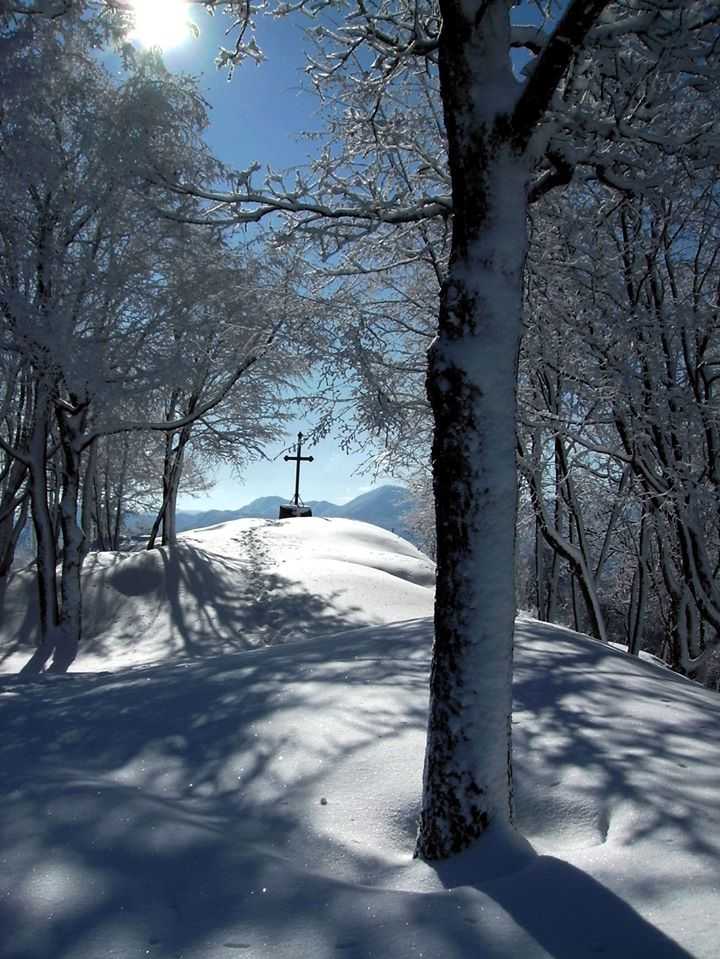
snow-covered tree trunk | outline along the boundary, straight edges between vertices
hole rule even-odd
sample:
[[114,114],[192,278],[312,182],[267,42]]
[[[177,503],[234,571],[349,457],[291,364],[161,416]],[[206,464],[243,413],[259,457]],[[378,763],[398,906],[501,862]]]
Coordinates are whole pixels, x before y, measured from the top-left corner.
[[460,9],[449,3],[440,44],[440,67],[455,215],[449,275],[442,291],[438,335],[430,350],[427,385],[434,418],[433,463],[437,521],[438,565],[435,612],[435,633],[422,809],[416,854],[428,859],[441,859],[465,848],[493,822],[511,819],[510,731],[516,500],[516,459],[515,442],[517,361],[521,334],[522,280],[526,248],[528,158],[513,146],[507,119],[517,90],[508,59],[507,17],[497,4],[493,23],[486,14],[481,30],[464,17]]
[[443,859],[471,845],[489,826],[511,821],[511,675],[515,607],[516,435],[517,364],[522,328],[523,275],[527,244],[528,186],[534,163],[534,136],[574,52],[605,5],[604,0],[576,0],[569,4],[526,83],[516,80],[511,57],[512,35],[509,4],[503,0],[443,0],[438,62],[452,187],[453,231],[449,273],[442,290],[437,337],[430,349],[427,386],[434,417],[433,464],[437,520],[438,566],[429,718],[422,804],[416,854],[428,859]]

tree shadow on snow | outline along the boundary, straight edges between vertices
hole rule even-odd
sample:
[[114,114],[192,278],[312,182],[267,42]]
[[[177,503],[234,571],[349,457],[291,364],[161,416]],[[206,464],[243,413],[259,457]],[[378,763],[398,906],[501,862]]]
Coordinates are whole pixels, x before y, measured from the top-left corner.
[[[320,596],[305,589],[302,584],[274,572],[250,540],[244,560],[233,560],[182,541],[175,547],[125,554],[90,554],[84,566],[84,624],[80,655],[112,656],[115,663],[154,633],[160,637],[153,647],[156,663],[165,659],[196,659],[283,643],[298,637],[322,635],[372,623],[361,611],[335,592]],[[4,647],[0,649],[0,663],[17,652],[32,652],[37,631],[37,609],[31,579],[26,577],[14,587],[22,592],[14,599],[15,615],[3,632]],[[25,611],[22,620],[16,613],[21,608]],[[122,631],[115,623],[122,622]]]
[[[424,735],[430,625],[417,621],[384,628],[380,654],[376,630],[359,630],[323,643],[311,642],[172,666],[128,670],[119,676],[66,676],[26,686],[10,679],[0,684],[0,763],[6,795],[1,814],[0,928],[4,937],[2,959],[96,959],[101,956],[201,959],[237,954],[257,959],[409,959],[548,959],[595,959],[688,959],[688,954],[599,882],[560,859],[521,850],[513,874],[494,875],[470,856],[433,868],[443,889],[422,894],[382,885],[397,877],[376,850],[353,846],[351,809],[337,809],[328,786],[332,771],[346,764],[357,778],[357,796],[380,816],[388,815],[363,765],[364,752],[380,741],[389,760]],[[515,690],[518,712],[517,738],[527,736],[526,750],[535,750],[537,766],[520,770],[552,793],[550,780],[579,759],[598,774],[610,797],[636,795],[659,821],[666,796],[641,795],[631,770],[646,761],[631,751],[632,728],[627,728],[627,755],[603,751],[604,724],[616,725],[619,719],[592,708],[601,691],[590,688],[587,709],[574,700],[573,643],[544,644],[541,627],[522,626],[531,642],[520,652]],[[671,739],[648,750],[661,759],[677,758],[677,744]],[[647,694],[673,698],[675,689],[664,681]],[[412,846],[412,815],[405,824],[408,869]],[[706,735],[699,713],[687,735]],[[597,670],[607,668],[602,647],[598,648]],[[377,697],[356,709],[366,690]],[[677,693],[679,709],[688,691],[684,683]],[[584,670],[589,658],[585,649],[576,664]],[[306,725],[317,721],[317,735],[307,736]],[[537,710],[537,726],[522,717]],[[346,831],[327,826],[333,815]],[[538,666],[546,687],[535,685]]]
[[[513,684],[513,736],[516,776],[516,822],[521,832],[532,839],[537,829],[554,822],[562,832],[550,837],[553,846],[599,846],[609,840],[627,845],[662,835],[663,840],[683,847],[692,857],[720,856],[720,808],[715,829],[707,829],[708,796],[717,792],[718,774],[717,730],[720,726],[720,700],[681,676],[608,649],[603,643],[533,622],[520,622],[516,630],[518,651]],[[582,778],[567,779],[581,768]]]
[[336,632],[358,625],[359,609],[342,601],[337,592],[324,597],[306,591],[299,583],[268,570],[252,553],[244,566],[202,549],[182,548],[160,551],[165,572],[164,584],[173,624],[185,655],[196,657],[283,643],[294,638]]
[[12,571],[10,576],[0,580],[0,625],[7,622],[8,616],[7,602],[8,594],[20,590],[24,601],[19,604],[23,614],[17,618],[17,626],[8,637],[4,631],[0,639],[0,643],[5,640],[4,644],[0,645],[0,665],[16,653],[24,651],[27,645],[28,656],[33,651],[32,640],[36,633],[38,620],[38,610],[37,591],[33,572],[29,568],[17,571]]
[[[263,959],[291,941],[314,957],[366,955],[354,924],[355,884],[323,876],[323,863],[348,854],[322,825],[330,809],[323,803],[328,773],[380,741],[394,742],[402,729],[423,730],[428,630],[424,622],[397,626],[378,657],[377,639],[365,648],[361,631],[333,641],[333,662],[327,662],[322,644],[311,642],[172,667],[133,669],[119,676],[71,675],[26,685],[10,677],[0,684],[0,760],[7,797],[0,822],[3,869],[0,875],[0,929],[4,930],[3,959],[63,959],[104,956],[205,957],[235,951]],[[344,710],[342,691],[369,686],[394,689],[387,706],[380,699],[371,713]],[[331,718],[309,750],[298,751],[297,723],[308,723],[308,687],[318,715]],[[370,872],[376,865],[360,849],[353,860]],[[284,762],[299,763],[301,770],[284,783]],[[279,716],[292,718],[275,727]],[[313,863],[303,860],[313,849]]]
[[479,862],[482,870],[482,839],[477,850],[443,864],[431,864],[448,890],[456,890],[467,901],[468,888],[473,888],[489,898],[528,935],[529,942],[516,953],[510,952],[508,956],[529,954],[534,946],[542,948],[540,954],[557,959],[583,959],[598,956],[615,957],[619,959],[693,959],[687,951],[642,917],[626,902],[583,871],[566,862],[551,856],[532,856],[519,870],[499,879],[479,882],[472,877]]

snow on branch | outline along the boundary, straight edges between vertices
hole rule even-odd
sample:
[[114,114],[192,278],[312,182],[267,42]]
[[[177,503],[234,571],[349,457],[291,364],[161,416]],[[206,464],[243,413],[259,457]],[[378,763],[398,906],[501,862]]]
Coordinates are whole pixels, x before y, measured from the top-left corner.
[[572,0],[537,59],[531,74],[513,112],[513,127],[516,132],[515,138],[518,146],[524,148],[544,115],[561,80],[577,51],[584,42],[588,32],[602,11],[608,4],[609,0]]
[[200,405],[194,407],[188,415],[173,420],[159,421],[137,421],[124,423],[115,427],[99,428],[88,434],[83,441],[82,448],[86,448],[99,437],[137,431],[144,431],[172,433],[191,425],[201,419],[224,401],[240,379],[265,353],[273,343],[278,332],[284,322],[283,318],[275,323],[258,348],[251,350],[237,366],[224,384],[206,401]]
[[[198,185],[164,181],[164,186],[177,195],[208,201],[212,205],[205,208],[202,214],[188,215],[166,210],[162,211],[164,216],[185,222],[212,224],[223,226],[256,223],[274,213],[296,214],[302,217],[305,224],[318,220],[351,221],[364,221],[394,225],[420,222],[437,217],[448,217],[452,211],[451,196],[420,196],[416,202],[403,205],[398,198],[353,190],[338,181],[333,185],[329,177],[309,185],[297,174],[294,187],[286,187],[282,176],[269,171],[262,189],[252,185],[252,174],[258,169],[256,165],[236,176],[236,189],[232,191],[210,190]],[[325,194],[340,195],[353,204],[336,205],[322,198]]]
[[548,150],[547,159],[551,166],[543,171],[529,187],[528,200],[530,204],[537,202],[543,196],[555,188],[568,185],[572,181],[575,170],[575,164],[558,151]]

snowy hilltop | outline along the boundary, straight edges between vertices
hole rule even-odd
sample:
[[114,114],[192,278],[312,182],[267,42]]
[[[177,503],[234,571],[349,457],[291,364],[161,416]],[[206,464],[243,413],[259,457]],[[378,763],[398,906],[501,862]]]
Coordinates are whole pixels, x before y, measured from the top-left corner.
[[412,859],[422,771],[432,630],[433,566],[414,547],[390,533],[346,519],[279,520],[239,520],[181,536],[177,550],[91,556],[86,567],[86,642],[70,674],[22,684],[12,673],[28,654],[22,647],[32,628],[30,582],[17,575],[8,591],[0,632],[4,676],[0,685],[3,785],[0,890],[1,959],[221,959],[235,954],[256,959],[596,959],[714,959],[720,883],[720,699],[680,676],[578,634],[522,617],[517,621],[513,732],[517,837],[491,831],[473,850],[439,865]]
[[[384,485],[361,494],[344,504],[312,500],[307,503],[316,517],[330,517],[352,519],[376,525],[412,540],[413,532],[410,527],[409,516],[415,507],[410,492],[402,486]],[[243,518],[257,518],[276,519],[279,514],[279,507],[288,502],[288,497],[274,496],[262,496],[235,510],[210,510],[198,512],[179,510],[177,514],[177,526],[178,532],[201,528]],[[134,514],[128,518],[131,529],[151,527],[154,514]]]
[[[83,568],[83,593],[86,598],[82,646],[73,671],[110,669],[255,648],[349,628],[429,615],[432,611],[433,564],[414,547],[389,531],[349,520],[312,517],[302,522],[242,519],[182,534],[176,547],[134,552],[91,553]],[[10,641],[0,657],[0,671],[17,671],[27,659],[36,624],[35,581],[30,569],[15,578],[8,589],[1,633]]]

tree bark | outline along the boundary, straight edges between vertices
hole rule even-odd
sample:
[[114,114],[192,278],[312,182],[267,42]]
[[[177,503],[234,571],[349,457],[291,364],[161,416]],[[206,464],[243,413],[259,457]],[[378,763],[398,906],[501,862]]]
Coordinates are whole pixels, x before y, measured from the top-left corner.
[[93,521],[97,466],[97,440],[93,440],[89,445],[87,459],[82,486],[81,526],[84,534],[83,551],[85,557],[93,540]]
[[[433,462],[438,544],[434,642],[424,786],[416,856],[440,860],[467,847],[493,823],[511,820],[511,770],[510,741],[512,642],[515,612],[514,551],[517,488],[515,440],[517,362],[521,332],[522,278],[526,249],[528,159],[513,149],[502,112],[483,113],[476,100],[477,88],[512,96],[516,86],[507,56],[507,18],[496,4],[494,21],[480,29],[467,20],[457,7],[449,5],[440,44],[440,69],[455,213],[449,274],[442,290],[438,334],[429,354],[427,390],[434,417]],[[477,64],[482,63],[488,75],[477,77]]]
[[57,414],[63,457],[63,475],[60,510],[63,541],[62,556],[61,595],[62,600],[58,631],[50,671],[64,673],[76,658],[82,633],[82,603],[81,574],[85,553],[85,534],[78,520],[82,457],[82,440],[87,410],[87,406],[81,406],[72,412],[59,408]]
[[0,580],[4,579],[8,574],[13,563],[16,545],[26,521],[28,496],[21,493],[23,486],[26,482],[28,469],[25,464],[15,460],[10,467],[8,475],[0,502]]
[[[174,547],[177,542],[177,528],[176,523],[177,501],[184,465],[185,450],[192,434],[193,422],[182,427],[177,433],[167,433],[163,472],[163,500],[149,537],[147,548],[149,550],[154,548],[158,532],[162,523],[161,545]],[[195,391],[189,397],[186,407],[185,416],[191,416],[197,408],[199,400],[199,392]],[[168,416],[173,415],[177,402],[177,395],[173,395]],[[177,443],[173,446],[175,435],[177,435]]]
[[32,515],[36,544],[36,567],[41,633],[43,637],[57,625],[59,614],[56,577],[56,539],[54,533],[54,524],[50,510],[47,483],[47,439],[49,423],[48,398],[44,389],[39,387],[36,405],[37,414],[30,442],[31,459],[30,480]]
[[36,386],[34,408],[35,412],[29,444],[30,460],[30,493],[33,525],[36,548],[36,576],[39,610],[39,638],[37,650],[21,671],[22,674],[32,674],[41,672],[52,654],[59,620],[56,565],[57,547],[53,521],[50,509],[47,481],[47,439],[48,435],[51,388],[41,379]]
[[127,478],[127,472],[129,453],[129,446],[126,437],[123,444],[123,454],[119,476],[116,477],[114,522],[111,534],[111,549],[118,552],[120,548],[122,530],[123,510],[125,497],[125,490]]
[[645,506],[641,516],[637,574],[636,594],[634,598],[634,607],[631,602],[631,626],[628,639],[628,652],[634,656],[638,656],[640,651],[643,637],[647,595],[648,591],[649,541],[649,520]]
[[525,84],[515,80],[510,52],[510,5],[504,0],[441,0],[442,26],[438,46],[438,63],[452,187],[453,229],[449,273],[442,289],[437,337],[429,352],[427,390],[434,417],[433,464],[437,519],[438,563],[429,715],[422,806],[415,855],[439,860],[470,846],[491,824],[511,821],[511,673],[515,607],[516,435],[517,364],[522,327],[522,286],[527,243],[528,182],[534,161],[532,138],[575,52],[608,0],[571,0]]

